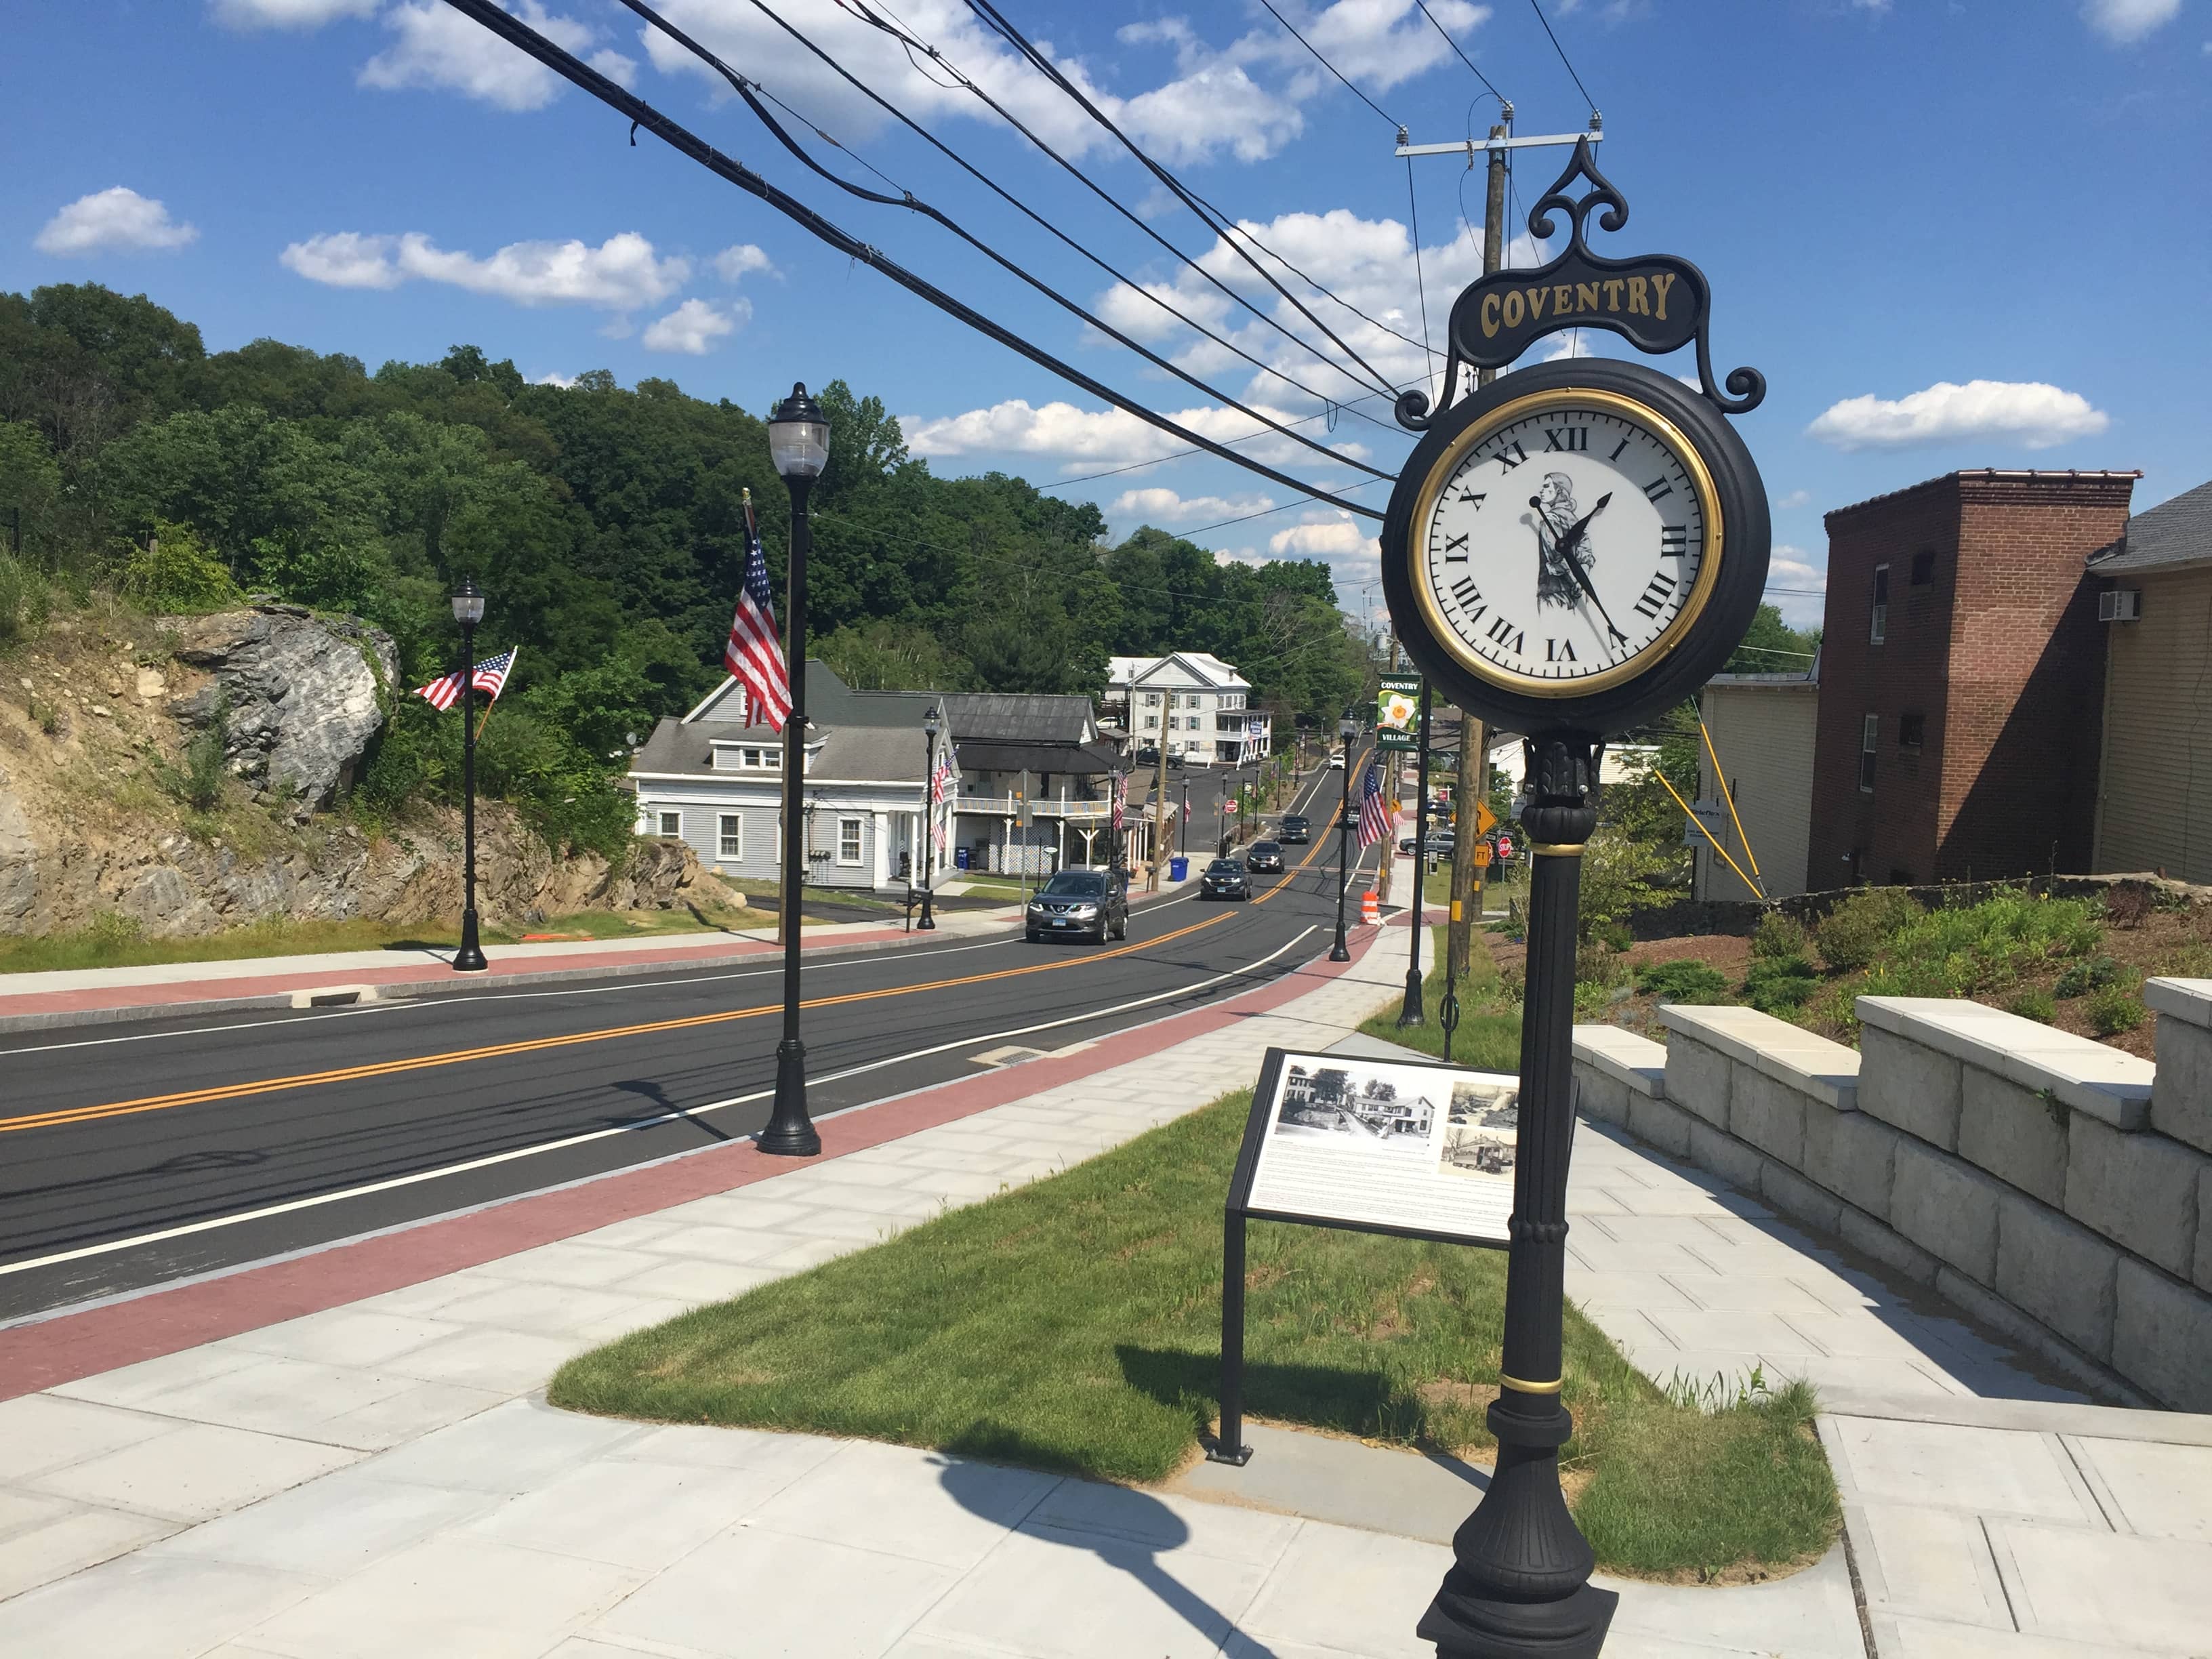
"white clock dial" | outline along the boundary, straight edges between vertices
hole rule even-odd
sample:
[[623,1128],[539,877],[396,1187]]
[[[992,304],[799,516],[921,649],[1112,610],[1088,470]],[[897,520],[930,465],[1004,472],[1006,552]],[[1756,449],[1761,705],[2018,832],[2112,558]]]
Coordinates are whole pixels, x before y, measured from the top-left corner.
[[1708,477],[1692,447],[1665,422],[1624,399],[1561,392],[1501,410],[1502,421],[1475,429],[1447,460],[1414,526],[1408,550],[1416,591],[1445,640],[1471,668],[1529,691],[1568,695],[1625,677],[1668,649],[1699,610],[1711,586],[1709,564],[1717,552]]

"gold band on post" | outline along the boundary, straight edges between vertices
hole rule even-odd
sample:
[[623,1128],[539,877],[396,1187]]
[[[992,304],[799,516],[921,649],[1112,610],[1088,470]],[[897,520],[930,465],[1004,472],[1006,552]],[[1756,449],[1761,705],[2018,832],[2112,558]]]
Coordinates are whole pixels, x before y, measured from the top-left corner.
[[1559,1393],[1562,1386],[1562,1379],[1554,1379],[1547,1382],[1534,1382],[1515,1378],[1500,1372],[1500,1386],[1526,1394],[1541,1395]]
[[1578,857],[1583,854],[1587,843],[1560,844],[1531,843],[1531,850],[1535,855],[1545,856]]

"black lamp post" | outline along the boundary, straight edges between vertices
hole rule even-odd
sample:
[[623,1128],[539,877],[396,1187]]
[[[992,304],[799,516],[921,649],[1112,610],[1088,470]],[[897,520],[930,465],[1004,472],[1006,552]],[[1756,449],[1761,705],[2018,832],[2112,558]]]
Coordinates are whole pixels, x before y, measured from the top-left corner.
[[1414,850],[1411,860],[1413,889],[1411,908],[1411,948],[1401,1010],[1397,1024],[1401,1028],[1417,1027],[1425,1023],[1420,966],[1422,938],[1425,931],[1425,892],[1426,866],[1426,830],[1429,791],[1429,759],[1431,690],[1425,676],[1421,684]]
[[811,485],[826,466],[830,433],[824,415],[800,383],[773,411],[768,423],[771,457],[789,492],[791,514],[786,629],[792,705],[783,731],[784,789],[783,793],[784,853],[782,914],[785,951],[783,981],[783,1034],[777,1050],[777,1074],[771,1118],[756,1141],[762,1152],[781,1156],[817,1156],[822,1145],[807,1109],[805,1049],[800,1036],[800,903],[811,837],[801,833],[805,743],[806,619],[805,564],[811,541],[806,507]]
[[1351,744],[1358,727],[1348,714],[1340,721],[1339,731],[1344,757],[1344,775],[1338,831],[1339,890],[1337,896],[1335,934],[1329,957],[1332,962],[1350,960],[1346,918],[1346,896],[1348,882],[1349,793]]
[[460,706],[464,735],[465,851],[465,902],[459,945],[451,965],[455,972],[486,971],[489,964],[480,947],[476,894],[474,785],[476,738],[473,717],[473,632],[483,616],[486,600],[471,577],[465,577],[459,591],[452,598],[452,610],[462,635]]
[[1189,780],[1187,773],[1182,781],[1182,817],[1177,834],[1177,850],[1179,854],[1187,854],[1188,826],[1189,817]]
[[925,758],[921,824],[922,842],[918,857],[923,877],[917,930],[935,931],[937,925],[933,919],[932,890],[932,860],[933,850],[933,817],[935,791],[935,745],[941,726],[936,708],[934,705],[924,717]]

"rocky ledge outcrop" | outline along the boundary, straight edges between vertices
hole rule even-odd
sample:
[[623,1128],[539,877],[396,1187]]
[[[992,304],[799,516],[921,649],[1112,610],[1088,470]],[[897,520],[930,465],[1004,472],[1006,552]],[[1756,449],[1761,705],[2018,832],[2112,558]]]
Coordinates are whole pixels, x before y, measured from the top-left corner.
[[178,637],[177,658],[212,672],[209,684],[170,705],[173,715],[188,726],[204,729],[224,712],[227,757],[234,773],[265,788],[295,790],[301,816],[331,805],[339,789],[350,782],[365,748],[385,719],[380,694],[397,677],[396,653],[389,635],[350,619],[319,617],[301,606],[264,602],[252,608],[169,621]]

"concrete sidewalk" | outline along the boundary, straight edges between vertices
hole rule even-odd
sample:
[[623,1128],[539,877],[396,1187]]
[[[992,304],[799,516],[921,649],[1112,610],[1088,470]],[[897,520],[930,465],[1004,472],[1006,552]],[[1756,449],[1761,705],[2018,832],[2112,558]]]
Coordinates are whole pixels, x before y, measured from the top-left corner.
[[[1481,1480],[1405,1454],[1267,1445],[1250,1468],[1146,1493],[870,1444],[574,1418],[531,1398],[564,1358],[598,1341],[890,1236],[913,1221],[1066,1166],[1250,1081],[1263,1045],[1370,1047],[1351,1034],[1400,984],[1402,934],[1364,928],[1348,970],[1320,963],[1235,1004],[1103,1043],[826,1120],[830,1157],[790,1170],[732,1146],[380,1239],[1,1333],[0,1480],[0,1653],[45,1656],[1428,1656],[1410,1629],[1444,1568],[1441,1521]],[[1732,1590],[1627,1583],[1608,1655],[1670,1659],[1765,1653],[1832,1659],[1864,1653],[1853,1568],[1883,1656],[2201,1655],[2212,1609],[2212,1423],[2078,1404],[1982,1334],[1700,1173],[1585,1123],[1571,1183],[1570,1291],[1654,1378],[1808,1375],[1830,1395],[1821,1430],[1844,1493],[1850,1548],[1788,1580]],[[1388,1461],[1301,1488],[1294,1473],[1340,1455]],[[399,1279],[370,1293],[346,1274],[371,1259]],[[1426,1480],[1425,1495],[1362,1509],[1361,1497]],[[58,1351],[77,1356],[42,1387],[26,1379]],[[269,1285],[301,1316],[270,1324]],[[218,1335],[193,1322],[228,1296]]]

